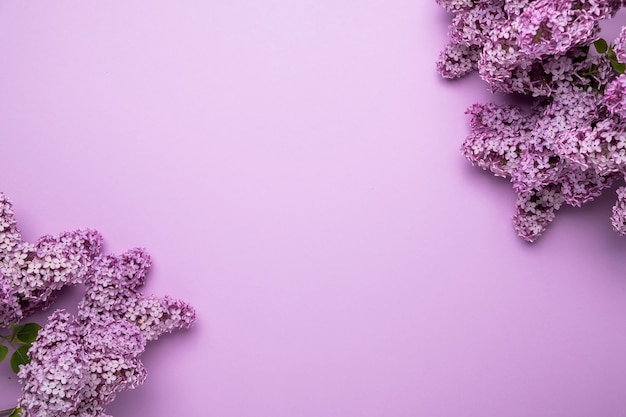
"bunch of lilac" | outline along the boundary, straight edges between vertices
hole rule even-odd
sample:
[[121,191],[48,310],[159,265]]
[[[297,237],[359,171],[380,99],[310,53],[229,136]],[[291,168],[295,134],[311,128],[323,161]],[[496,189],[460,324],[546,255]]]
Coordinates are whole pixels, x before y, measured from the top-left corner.
[[23,241],[17,228],[11,202],[0,192],[0,328],[7,327],[11,324],[16,323],[26,316],[38,310],[44,310],[50,306],[59,290],[65,286],[76,284],[83,281],[102,245],[101,234],[92,230],[80,230],[63,233],[57,236],[43,236],[34,244]]
[[57,416],[104,417],[105,406],[111,402],[119,391],[134,388],[143,382],[147,373],[139,358],[148,341],[155,340],[162,334],[176,329],[189,327],[195,318],[194,310],[184,302],[166,297],[145,296],[137,290],[144,282],[150,263],[148,255],[142,249],[133,249],[119,256],[106,256],[96,262],[92,273],[84,280],[88,290],[79,305],[77,318],[61,310],[54,313],[30,349],[31,362],[22,367],[18,375],[24,381],[23,395],[18,404],[23,417],[50,417]]
[[[527,108],[509,105],[477,104],[469,108],[471,132],[461,147],[465,155],[472,163],[497,175],[509,178],[518,196],[514,224],[519,235],[529,241],[534,241],[554,218],[557,210],[564,204],[578,206],[595,198],[626,174],[626,75],[626,30],[610,45],[599,37],[599,22],[612,16],[626,4],[620,0],[436,0],[447,10],[453,13],[449,43],[440,55],[437,65],[440,74],[447,78],[456,78],[476,69],[494,92],[519,93],[531,97],[532,104]],[[612,219],[614,228],[621,233],[626,233],[626,189],[620,188]]]
[[[477,69],[482,77],[488,82],[494,91],[515,92],[546,96],[555,88],[551,75],[571,74],[571,68],[567,67],[567,62],[561,63],[553,62],[569,51],[589,44],[597,38],[600,29],[599,22],[613,16],[625,3],[621,0],[436,0],[440,5],[453,14],[449,43],[442,53],[437,64],[440,73],[447,78],[456,78]],[[544,65],[560,67],[547,70]]]
[[[120,391],[137,387],[146,378],[146,371],[139,358],[148,341],[155,340],[164,333],[190,326],[195,318],[195,310],[186,303],[167,297],[145,296],[139,290],[145,280],[152,260],[143,249],[132,249],[118,256],[100,254],[102,239],[95,231],[81,231],[43,237],[34,245],[23,242],[16,227],[11,204],[4,195],[0,195],[0,233],[2,244],[0,255],[0,327],[13,326],[13,335],[4,339],[21,345],[14,353],[11,364],[18,373],[23,393],[16,408],[0,412],[23,417],[58,417],[62,416],[105,417],[104,410]],[[35,310],[49,307],[56,292],[64,286],[77,283],[85,284],[86,291],[75,317],[62,310],[54,311],[43,328],[32,324],[16,326],[16,322]]]

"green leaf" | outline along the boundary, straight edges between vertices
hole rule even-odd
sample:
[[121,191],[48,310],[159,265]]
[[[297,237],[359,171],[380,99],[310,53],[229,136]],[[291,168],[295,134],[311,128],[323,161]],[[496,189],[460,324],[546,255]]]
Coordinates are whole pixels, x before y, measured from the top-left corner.
[[598,53],[603,54],[608,50],[608,45],[606,41],[602,37],[594,42],[594,45]]
[[8,417],[20,417],[22,416],[21,409],[19,408],[15,408]]
[[29,363],[30,359],[28,355],[28,351],[31,345],[25,345],[19,347],[12,355],[10,360],[10,364],[13,371],[17,374],[19,370],[20,365],[24,365]]
[[610,60],[617,60],[617,58],[616,54],[612,48],[609,48],[608,53],[607,51],[606,55]]
[[626,69],[626,64],[622,63],[619,62],[615,60],[611,60],[611,65],[614,70],[618,73],[623,75]]
[[4,360],[8,353],[8,349],[7,346],[3,345],[0,345],[0,362]]
[[20,331],[23,326],[24,325],[20,325],[15,324],[11,325],[12,333],[13,337],[14,336]]
[[27,323],[21,327],[17,333],[17,338],[20,342],[27,343],[31,343],[35,341],[37,337],[38,333],[41,328],[40,324],[34,323]]

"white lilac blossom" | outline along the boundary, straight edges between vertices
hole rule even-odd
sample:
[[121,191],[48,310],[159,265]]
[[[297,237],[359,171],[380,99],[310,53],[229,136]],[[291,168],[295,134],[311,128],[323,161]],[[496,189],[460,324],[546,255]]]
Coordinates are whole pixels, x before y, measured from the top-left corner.
[[45,235],[34,244],[23,241],[20,233],[17,228],[11,203],[4,194],[0,194],[0,328],[9,326],[35,311],[48,308],[54,300],[57,292],[63,287],[81,282],[88,273],[94,258],[99,254],[102,243],[101,234],[92,230],[80,230],[62,233],[55,236]]
[[[600,21],[611,17],[626,4],[621,0],[506,0],[484,1],[436,0],[447,10],[453,13],[450,41],[441,54],[437,67],[443,77],[455,78],[476,69],[494,92],[521,93],[532,97],[530,108],[489,104],[477,104],[469,108],[471,132],[461,147],[465,155],[472,163],[499,176],[509,178],[518,196],[514,224],[519,235],[529,241],[534,241],[554,218],[557,210],[564,204],[578,206],[597,197],[617,179],[625,178],[626,169],[626,76],[622,75],[626,67],[626,27],[612,45],[598,38]],[[621,187],[612,219],[614,228],[621,233],[626,232],[626,212],[625,193]],[[595,45],[598,54],[590,53],[590,45]]]
[[54,313],[29,351],[31,362],[20,369],[19,376],[24,386],[19,406],[23,417],[54,417],[67,416],[90,417],[106,417],[105,408],[123,390],[135,388],[145,380],[146,371],[139,358],[148,341],[157,339],[163,333],[190,326],[195,318],[195,310],[184,302],[167,297],[145,296],[138,291],[144,283],[151,260],[143,249],[134,249],[118,256],[111,255],[98,259],[93,266],[92,273],[85,278],[86,294],[80,303],[77,318],[61,310]]

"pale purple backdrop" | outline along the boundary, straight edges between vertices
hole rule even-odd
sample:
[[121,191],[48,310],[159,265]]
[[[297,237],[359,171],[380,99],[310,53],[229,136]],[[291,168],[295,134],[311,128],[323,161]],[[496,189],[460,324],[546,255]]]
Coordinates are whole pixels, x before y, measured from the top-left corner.
[[[565,209],[539,243],[530,246],[515,236],[510,220],[515,199],[509,184],[469,166],[458,150],[468,128],[464,109],[473,102],[491,100],[486,85],[475,76],[459,82],[446,83],[435,74],[434,61],[446,41],[448,17],[432,0],[199,0],[7,1],[0,3],[0,188],[12,198],[21,230],[27,238],[83,227],[98,228],[106,238],[106,251],[117,253],[135,246],[145,246],[156,260],[146,291],[186,299],[198,308],[196,327],[153,342],[143,358],[150,374],[144,386],[120,395],[107,411],[114,416],[321,417],[624,417],[626,412],[626,241],[610,230],[612,193],[582,209]],[[11,407],[20,388],[4,363],[0,367],[0,408]],[[76,288],[55,305],[73,309],[81,294]]]

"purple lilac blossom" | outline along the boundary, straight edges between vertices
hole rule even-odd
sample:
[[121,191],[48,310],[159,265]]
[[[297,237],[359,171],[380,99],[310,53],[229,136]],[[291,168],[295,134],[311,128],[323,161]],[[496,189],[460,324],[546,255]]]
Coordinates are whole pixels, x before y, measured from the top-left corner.
[[532,59],[538,59],[550,55],[562,54],[575,45],[587,44],[596,38],[600,30],[599,21],[612,17],[621,7],[621,1],[609,0],[535,0],[528,3],[512,23],[513,28],[517,35],[517,42],[521,53]]
[[104,416],[104,407],[114,400],[117,393],[123,390],[135,388],[145,380],[146,372],[144,366],[138,358],[145,348],[145,339],[137,327],[127,322],[110,320],[93,326],[87,326],[63,310],[57,310],[52,314],[29,351],[31,362],[27,365],[22,366],[18,375],[23,384],[23,394],[18,403],[23,417]]
[[86,380],[85,375],[89,370],[89,365],[83,348],[81,344],[80,330],[75,319],[63,311],[59,310],[51,315],[46,326],[41,329],[36,340],[29,351],[31,362],[27,365],[21,366],[18,376],[23,382],[23,395],[19,403],[23,416],[55,417],[63,415],[68,416],[73,415],[80,400],[80,394],[84,389]]
[[43,236],[34,244],[23,241],[17,228],[11,203],[5,195],[0,192],[0,302],[0,328],[17,322],[34,311],[48,308],[54,300],[57,292],[63,287],[81,282],[88,273],[95,257],[99,254],[102,243],[101,234],[92,230],[80,230],[62,233],[55,236]]
[[[29,352],[33,359],[30,363],[21,367],[19,376],[24,385],[22,397],[19,402],[24,417],[78,416],[83,417],[108,417],[104,413],[106,405],[113,401],[119,392],[136,387],[145,380],[146,371],[139,357],[144,350],[147,342],[175,329],[189,327],[195,319],[195,310],[184,302],[167,297],[145,296],[138,291],[144,283],[151,261],[143,249],[134,249],[118,256],[110,255],[99,259],[94,263],[92,273],[84,280],[87,290],[79,306],[78,317],[73,317],[63,311],[58,311],[53,314]],[[73,361],[78,365],[74,368],[59,365]]]
[[617,190],[617,201],[613,208],[613,213],[611,219],[613,227],[618,232],[622,235],[626,234],[626,187],[619,187]]
[[[557,210],[564,204],[578,206],[597,197],[617,179],[623,178],[626,171],[626,101],[624,97],[626,76],[621,76],[613,69],[607,56],[590,54],[589,46],[597,39],[600,21],[612,17],[625,3],[620,0],[538,0],[454,1],[438,0],[439,4],[454,14],[449,43],[444,49],[437,64],[440,74],[447,78],[455,78],[476,69],[494,92],[521,93],[532,96],[532,103],[529,109],[491,104],[477,104],[469,108],[471,132],[462,147],[465,156],[473,163],[499,176],[509,178],[518,196],[514,224],[519,235],[529,241],[534,241],[554,218]],[[614,228],[622,233],[626,230],[623,220],[626,216],[624,192],[622,188],[612,218]],[[614,51],[620,63],[626,60],[626,27],[614,43]]]
[[189,305],[181,301],[167,297],[146,296],[139,291],[145,280],[151,260],[147,253],[142,249],[132,249],[119,256],[108,256],[102,259],[94,269],[94,273],[85,280],[87,290],[84,298],[79,304],[79,319],[84,323],[96,323],[107,319],[125,320],[136,325],[142,332],[148,341],[155,340],[162,334],[178,328],[188,328],[195,319],[195,312]]
[[484,1],[436,0],[441,5],[454,15],[450,31],[450,42],[441,53],[437,65],[442,76],[454,79],[465,74],[475,67],[494,91],[528,93],[536,96],[550,94],[550,90],[543,88],[543,80],[546,76],[544,65],[572,49],[592,43],[599,32],[599,22],[613,16],[623,5],[622,0],[502,0]]
[[610,113],[616,115],[622,119],[626,119],[626,75],[621,75],[610,83],[607,87],[604,96],[604,104]]
[[[614,51],[616,55],[617,60],[621,62],[626,62],[626,25],[621,30],[619,36],[615,39],[614,46]],[[626,2],[625,5],[626,7]]]

